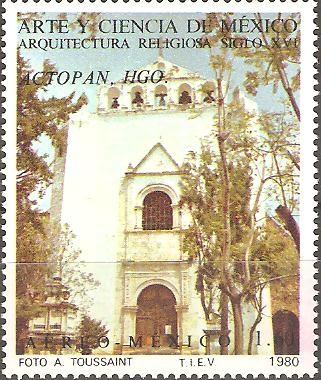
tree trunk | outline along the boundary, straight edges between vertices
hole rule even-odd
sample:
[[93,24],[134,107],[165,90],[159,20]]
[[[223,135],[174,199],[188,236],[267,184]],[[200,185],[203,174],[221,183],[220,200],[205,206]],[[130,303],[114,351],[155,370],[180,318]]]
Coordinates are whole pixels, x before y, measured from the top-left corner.
[[240,297],[234,298],[236,297],[230,297],[232,305],[234,322],[234,354],[237,355],[243,355],[244,353],[244,340],[243,321],[241,303]]
[[228,164],[228,160],[226,148],[226,133],[224,120],[224,100],[222,86],[222,78],[220,74],[217,78],[218,94],[218,131],[217,138],[222,166],[222,169],[220,174],[222,182],[222,211],[223,221],[222,254],[222,287],[227,288],[228,289],[227,294],[228,294],[232,304],[234,321],[234,335],[235,333],[234,350],[235,354],[243,354],[243,322],[241,304],[241,297],[230,272],[231,234],[230,209],[231,185]]
[[292,215],[290,211],[286,206],[280,205],[275,209],[277,214],[284,224],[285,228],[289,231],[293,239],[296,246],[298,252],[300,252],[300,232],[299,227],[297,223]]
[[257,316],[255,321],[251,327],[249,335],[248,350],[248,355],[252,355],[253,344],[254,336],[255,331],[258,324],[261,322],[262,318],[262,312],[260,312]]
[[[223,292],[221,294],[221,335],[228,336],[229,331],[228,327],[228,295]],[[228,347],[227,345],[223,343],[220,347],[220,354],[223,355],[228,355]]]
[[[203,275],[198,272],[197,279],[197,288],[200,295],[201,304],[205,315],[206,321],[210,320],[209,309],[206,304],[206,299],[205,295],[204,282]],[[208,305],[211,306],[211,305],[212,304]]]

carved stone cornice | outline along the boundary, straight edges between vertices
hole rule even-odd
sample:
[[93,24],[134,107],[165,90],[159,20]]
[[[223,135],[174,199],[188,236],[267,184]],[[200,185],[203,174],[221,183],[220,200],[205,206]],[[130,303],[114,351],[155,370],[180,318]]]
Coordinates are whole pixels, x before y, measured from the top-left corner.
[[125,305],[122,307],[123,311],[124,311],[132,313],[136,313],[138,309],[138,307],[137,306],[133,306]]

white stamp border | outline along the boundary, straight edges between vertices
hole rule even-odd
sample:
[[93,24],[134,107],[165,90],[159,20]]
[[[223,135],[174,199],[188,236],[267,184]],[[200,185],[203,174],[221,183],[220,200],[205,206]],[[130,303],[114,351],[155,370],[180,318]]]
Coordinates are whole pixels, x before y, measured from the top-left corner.
[[[302,31],[301,96],[302,119],[301,124],[301,153],[302,157],[300,203],[305,212],[301,216],[301,233],[305,236],[302,240],[300,260],[306,269],[301,269],[301,284],[310,284],[311,293],[310,297],[304,296],[301,285],[300,302],[300,310],[309,310],[306,324],[300,317],[301,327],[300,337],[309,340],[309,344],[315,351],[314,340],[318,337],[313,331],[316,326],[312,319],[317,315],[313,310],[317,303],[312,297],[318,293],[312,289],[316,281],[312,278],[316,270],[314,266],[317,260],[313,255],[316,249],[314,243],[316,236],[314,232],[315,226],[314,219],[317,215],[312,211],[316,204],[314,197],[317,193],[312,187],[317,183],[313,176],[316,172],[313,141],[315,137],[312,126],[316,115],[312,108],[316,105],[314,98],[317,93],[313,88],[317,83],[314,77],[316,70],[312,65],[317,62],[313,55],[316,51],[314,44],[316,38],[313,32],[316,28],[314,8],[316,4],[314,1],[251,1],[212,2],[190,1],[137,2],[133,1],[123,2],[58,1],[28,1],[24,2],[19,0],[4,3],[6,23],[4,27],[6,45],[3,50],[6,56],[3,61],[6,66],[4,83],[6,87],[5,118],[4,128],[6,132],[4,139],[6,144],[3,150],[6,156],[4,161],[6,165],[4,172],[6,176],[4,195],[6,199],[3,205],[6,210],[4,217],[6,224],[4,228],[6,232],[5,238],[7,255],[3,262],[8,266],[5,271],[6,279],[4,283],[6,287],[4,294],[6,300],[3,305],[6,309],[5,340],[7,344],[4,350],[6,357],[4,361],[6,365],[5,373],[8,377],[15,374],[19,377],[25,374],[31,377],[48,375],[55,376],[59,374],[66,376],[71,373],[75,376],[83,375],[88,376],[92,374],[99,376],[106,374],[106,367],[83,367],[79,368],[66,366],[55,368],[53,366],[24,368],[18,367],[14,347],[15,338],[13,326],[15,318],[14,289],[12,282],[15,277],[15,271],[10,254],[14,252],[15,220],[15,149],[15,137],[14,128],[8,128],[15,125],[15,94],[16,82],[15,67],[16,51],[10,47],[16,46],[15,18],[16,12],[62,12],[76,12],[80,11],[95,12],[126,12],[130,13],[153,12],[165,13],[170,12],[245,12],[276,12],[280,11],[293,12],[300,12],[302,17]],[[210,376],[217,374],[221,376],[229,374],[234,378],[237,374],[258,376],[259,374],[280,376],[281,374],[302,376],[306,373],[312,377],[316,373],[314,352],[300,354],[301,365],[297,368],[273,367],[267,365],[268,358],[264,356],[239,356],[217,357],[215,368],[179,368],[176,362],[178,358],[169,355],[157,360],[157,356],[149,356],[146,366],[146,358],[135,356],[135,367],[116,367],[108,369],[109,376],[116,374],[121,377],[127,374],[134,377],[137,373],[141,376],[162,374],[166,376],[173,374],[178,377],[183,373],[187,376],[206,374]]]

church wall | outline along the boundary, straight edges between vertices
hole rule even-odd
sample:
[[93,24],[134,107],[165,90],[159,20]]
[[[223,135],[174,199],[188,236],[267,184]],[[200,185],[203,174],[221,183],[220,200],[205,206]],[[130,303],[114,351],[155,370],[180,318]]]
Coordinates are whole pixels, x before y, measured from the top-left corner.
[[150,231],[132,232],[127,234],[127,240],[128,246],[132,247],[132,249],[127,249],[126,256],[126,260],[148,260],[152,261],[171,260],[180,260],[180,232],[176,233],[170,230],[171,231],[148,232]]
[[[204,333],[203,329],[205,328],[204,313],[201,304],[200,297],[195,290],[197,263],[190,266],[186,275],[186,281],[185,283],[188,288],[188,292],[189,296],[184,303],[187,307],[184,309],[183,307],[183,342],[187,343],[187,334],[192,336],[191,340],[192,344],[192,348],[184,347],[183,353],[189,353],[193,354],[197,353],[201,354],[205,354],[205,348],[200,344],[200,340]],[[205,340],[203,342],[205,345]]]
[[[75,245],[82,249],[81,259],[92,264],[85,265],[88,269],[101,284],[93,294],[92,314],[94,318],[100,319],[109,327],[113,325],[115,305],[120,296],[113,288],[115,278],[117,273],[116,262],[124,253],[123,247],[124,243],[123,235],[125,224],[123,206],[119,203],[124,202],[124,197],[122,185],[129,163],[135,166],[157,142],[161,142],[178,163],[182,163],[188,151],[198,149],[200,137],[208,135],[211,131],[213,112],[208,110],[199,117],[191,119],[189,111],[167,112],[161,112],[155,119],[148,114],[137,114],[133,117],[132,113],[109,116],[100,116],[83,112],[70,123],[69,130],[62,207],[62,222],[69,224],[76,237]],[[138,192],[146,185],[161,181],[160,178],[147,181],[142,177],[136,185],[134,193]],[[178,189],[178,180],[171,177],[166,179],[170,182],[170,186]],[[128,226],[133,226],[133,214],[128,218]],[[130,140],[132,148],[128,146]],[[134,198],[131,204],[135,205]]]
[[[152,146],[161,140],[162,143],[170,153],[174,152],[178,164],[182,163],[188,151],[199,147],[199,138],[208,134],[212,124],[212,113],[208,112],[202,118],[188,119],[189,112],[179,112],[177,113],[164,113],[157,116],[157,123],[147,115],[109,117],[99,117],[95,115],[88,115],[88,119],[73,124],[70,128],[68,143],[68,147],[62,211],[62,221],[69,223],[81,242],[85,256],[102,260],[107,256],[108,258],[115,257],[116,251],[116,243],[117,223],[119,215],[118,205],[121,180],[130,162],[134,165],[149,151]],[[108,247],[114,246],[106,252],[106,245],[108,241]],[[75,209],[80,211],[76,216],[74,212]],[[128,145],[128,141],[131,141],[132,149]]]
[[[204,94],[201,90],[203,79],[191,78],[181,87],[182,81],[172,79],[172,87],[168,86],[168,105],[162,109],[153,109],[156,86],[147,84],[143,97],[145,101],[143,110],[130,111],[133,86],[119,86],[118,90],[109,94],[106,88],[100,89],[98,113],[90,114],[84,109],[70,122],[63,189],[61,217],[63,223],[68,223],[76,236],[76,245],[82,250],[81,259],[87,262],[86,267],[101,284],[92,294],[91,317],[101,321],[110,329],[109,336],[111,343],[106,352],[117,352],[114,342],[128,343],[129,335],[135,336],[135,326],[137,307],[137,299],[141,291],[149,285],[158,284],[168,287],[175,295],[178,320],[178,333],[183,343],[191,334],[193,345],[201,353],[205,353],[205,348],[200,346],[199,339],[204,333],[204,316],[199,296],[195,290],[196,265],[187,264],[187,257],[183,255],[181,230],[188,226],[189,219],[185,209],[180,214],[177,206],[180,195],[180,167],[190,150],[200,151],[200,139],[210,134],[214,121],[215,105],[195,110],[177,106],[179,94],[190,83],[194,102],[202,103]],[[150,189],[163,190],[171,197],[173,212],[173,230],[148,231],[142,229],[142,201]],[[156,143],[161,143],[178,165],[165,163],[166,153],[159,151],[151,161],[141,161]],[[248,309],[244,318],[244,330],[247,334],[254,319],[253,310]],[[119,93],[120,109],[110,111],[110,95]],[[269,329],[269,318],[261,322]],[[185,353],[196,353],[193,349],[185,348]],[[231,334],[230,353],[233,346],[233,332]]]
[[[262,295],[262,304],[264,307],[261,322],[256,327],[254,334],[252,349],[252,354],[273,355],[274,351],[273,344],[271,302],[269,286],[264,288]],[[252,303],[243,302],[242,306],[243,316],[244,349],[247,354],[250,335],[250,330],[254,323],[257,316],[257,311]],[[229,347],[229,353],[233,355],[234,340],[233,321],[232,308],[230,304],[229,317],[230,342]]]

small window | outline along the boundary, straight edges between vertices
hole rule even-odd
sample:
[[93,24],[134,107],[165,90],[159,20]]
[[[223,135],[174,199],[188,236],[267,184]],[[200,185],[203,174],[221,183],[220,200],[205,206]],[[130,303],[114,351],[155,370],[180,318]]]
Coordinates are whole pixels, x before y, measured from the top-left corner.
[[172,229],[173,221],[172,209],[171,204],[171,198],[165,193],[161,191],[154,191],[146,196],[143,202],[143,216],[142,225],[144,230],[168,230]]

